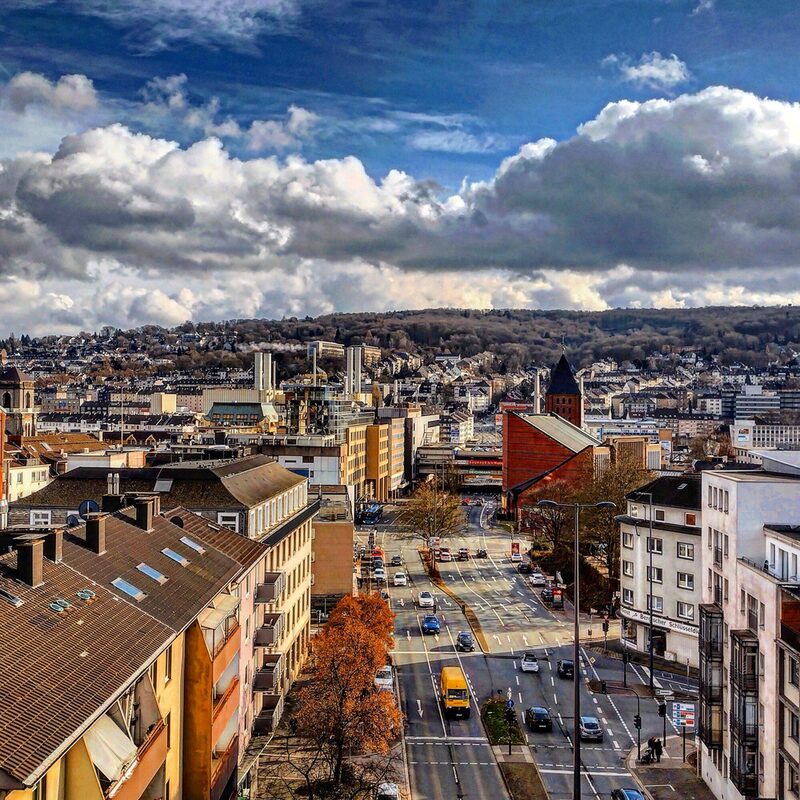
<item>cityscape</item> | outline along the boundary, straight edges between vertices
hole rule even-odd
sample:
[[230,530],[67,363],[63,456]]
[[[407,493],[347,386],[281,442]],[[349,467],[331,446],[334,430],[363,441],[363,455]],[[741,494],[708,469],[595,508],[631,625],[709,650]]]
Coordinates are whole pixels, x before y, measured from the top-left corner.
[[800,45],[799,9],[784,0],[589,0],[431,3],[340,0],[3,0],[0,11],[0,800],[790,800],[800,797],[800,117],[795,53]]

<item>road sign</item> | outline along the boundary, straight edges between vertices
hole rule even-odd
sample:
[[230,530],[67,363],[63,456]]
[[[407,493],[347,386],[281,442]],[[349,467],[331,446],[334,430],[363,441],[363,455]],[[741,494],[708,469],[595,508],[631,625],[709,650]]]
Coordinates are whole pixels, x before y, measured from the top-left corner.
[[656,689],[656,696],[666,701],[674,699],[674,691],[667,689]]
[[695,704],[681,703],[673,702],[673,724],[677,727],[695,727]]
[[595,657],[590,657],[589,659],[589,663],[593,665],[594,665],[596,660]]
[[514,700],[510,698],[506,701],[506,706],[509,710],[510,709],[514,707]]

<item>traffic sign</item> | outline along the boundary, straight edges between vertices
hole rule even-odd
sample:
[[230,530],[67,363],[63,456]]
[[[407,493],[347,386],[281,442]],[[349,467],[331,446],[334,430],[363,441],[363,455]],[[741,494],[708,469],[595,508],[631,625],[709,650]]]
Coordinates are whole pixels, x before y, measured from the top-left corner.
[[514,700],[510,698],[509,698],[506,703],[506,707],[510,709],[514,707]]
[[666,701],[674,699],[674,691],[667,689],[657,689],[656,692],[656,696]]
[[695,704],[681,703],[673,702],[673,724],[677,727],[695,727]]

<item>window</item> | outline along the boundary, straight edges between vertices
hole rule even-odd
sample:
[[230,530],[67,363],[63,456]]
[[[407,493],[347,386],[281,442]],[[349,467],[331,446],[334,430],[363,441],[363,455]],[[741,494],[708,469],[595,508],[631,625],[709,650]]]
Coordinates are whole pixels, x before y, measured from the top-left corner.
[[658,554],[662,554],[663,550],[663,541],[661,538],[649,537],[647,539],[647,546],[648,552],[652,552]]
[[218,524],[229,528],[239,534],[239,514],[235,512],[218,512],[217,519]]
[[154,568],[144,563],[137,564],[137,570],[138,570],[160,584],[164,584],[168,580],[167,577]]
[[765,629],[765,604],[761,602],[759,604],[759,626],[761,630]]
[[694,620],[694,605],[680,601],[677,601],[677,616],[682,619],[690,620]]
[[663,613],[663,597],[654,595],[648,595],[647,600],[647,608],[657,613]]
[[694,560],[694,544],[685,542],[677,542],[677,557],[683,559],[690,560]]
[[167,713],[164,719],[165,728],[166,734],[166,741],[167,749],[170,749],[171,745],[171,713]]
[[624,547],[631,549],[633,549],[634,545],[634,538],[633,533],[623,531],[622,538],[622,542]]
[[47,775],[44,775],[40,781],[36,785],[33,790],[32,800],[46,800],[47,792]]
[[165,668],[164,683],[167,684],[171,680],[172,674],[172,645],[170,644],[167,648],[165,655]]
[[160,551],[169,558],[183,566],[186,566],[190,563],[189,560],[175,551],[169,548],[164,548]]
[[630,515],[634,517],[638,517],[638,505],[634,504],[630,505]]
[[695,589],[694,588],[694,575],[690,573],[678,572],[677,575],[677,584],[679,588],[691,590]]
[[111,584],[117,588],[130,596],[138,602],[145,598],[147,594],[132,584],[120,577],[111,580]]
[[30,511],[30,525],[33,527],[45,527],[51,524],[51,510],[37,511]]
[[629,577],[634,577],[634,563],[631,561],[622,560],[622,568],[623,574]]
[[655,517],[654,517],[656,521],[664,521],[665,517],[665,514],[664,510],[660,509],[656,509],[655,512]]
[[663,583],[663,569],[660,567],[651,567],[647,566],[647,580],[652,582],[659,583]]
[[722,492],[723,498],[723,510],[726,515],[729,511],[729,493],[727,489]]
[[688,526],[697,526],[697,520],[696,513],[691,513],[687,512],[685,515],[685,524]]
[[712,506],[712,487],[708,485],[707,494],[707,505],[710,509]]
[[796,795],[800,794],[800,791],[798,777],[798,771],[790,764],[788,764],[788,782],[789,788],[792,793]]
[[180,539],[181,542],[197,552],[201,554],[205,553],[205,549],[201,545],[197,543],[185,536]]
[[795,659],[790,657],[790,669],[789,671],[790,675],[789,679],[791,684],[796,687],[800,685],[800,663]]
[[623,604],[630,606],[634,606],[634,593],[632,589],[625,588],[623,591],[622,600]]
[[723,553],[725,558],[728,558],[729,554],[729,537],[727,534],[723,534]]

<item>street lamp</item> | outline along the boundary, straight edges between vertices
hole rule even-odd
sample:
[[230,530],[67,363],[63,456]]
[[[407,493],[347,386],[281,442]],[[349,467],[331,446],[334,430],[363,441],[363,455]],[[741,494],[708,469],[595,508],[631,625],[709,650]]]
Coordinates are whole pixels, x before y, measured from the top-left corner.
[[574,678],[574,709],[573,720],[574,724],[573,793],[573,800],[581,800],[580,773],[580,703],[579,640],[580,636],[579,619],[580,586],[579,571],[580,567],[579,544],[579,519],[580,511],[585,508],[612,509],[616,507],[613,502],[607,501],[586,504],[574,503],[561,503],[547,499],[538,501],[537,505],[546,508],[572,508],[574,512],[574,652],[573,660],[575,673]]

